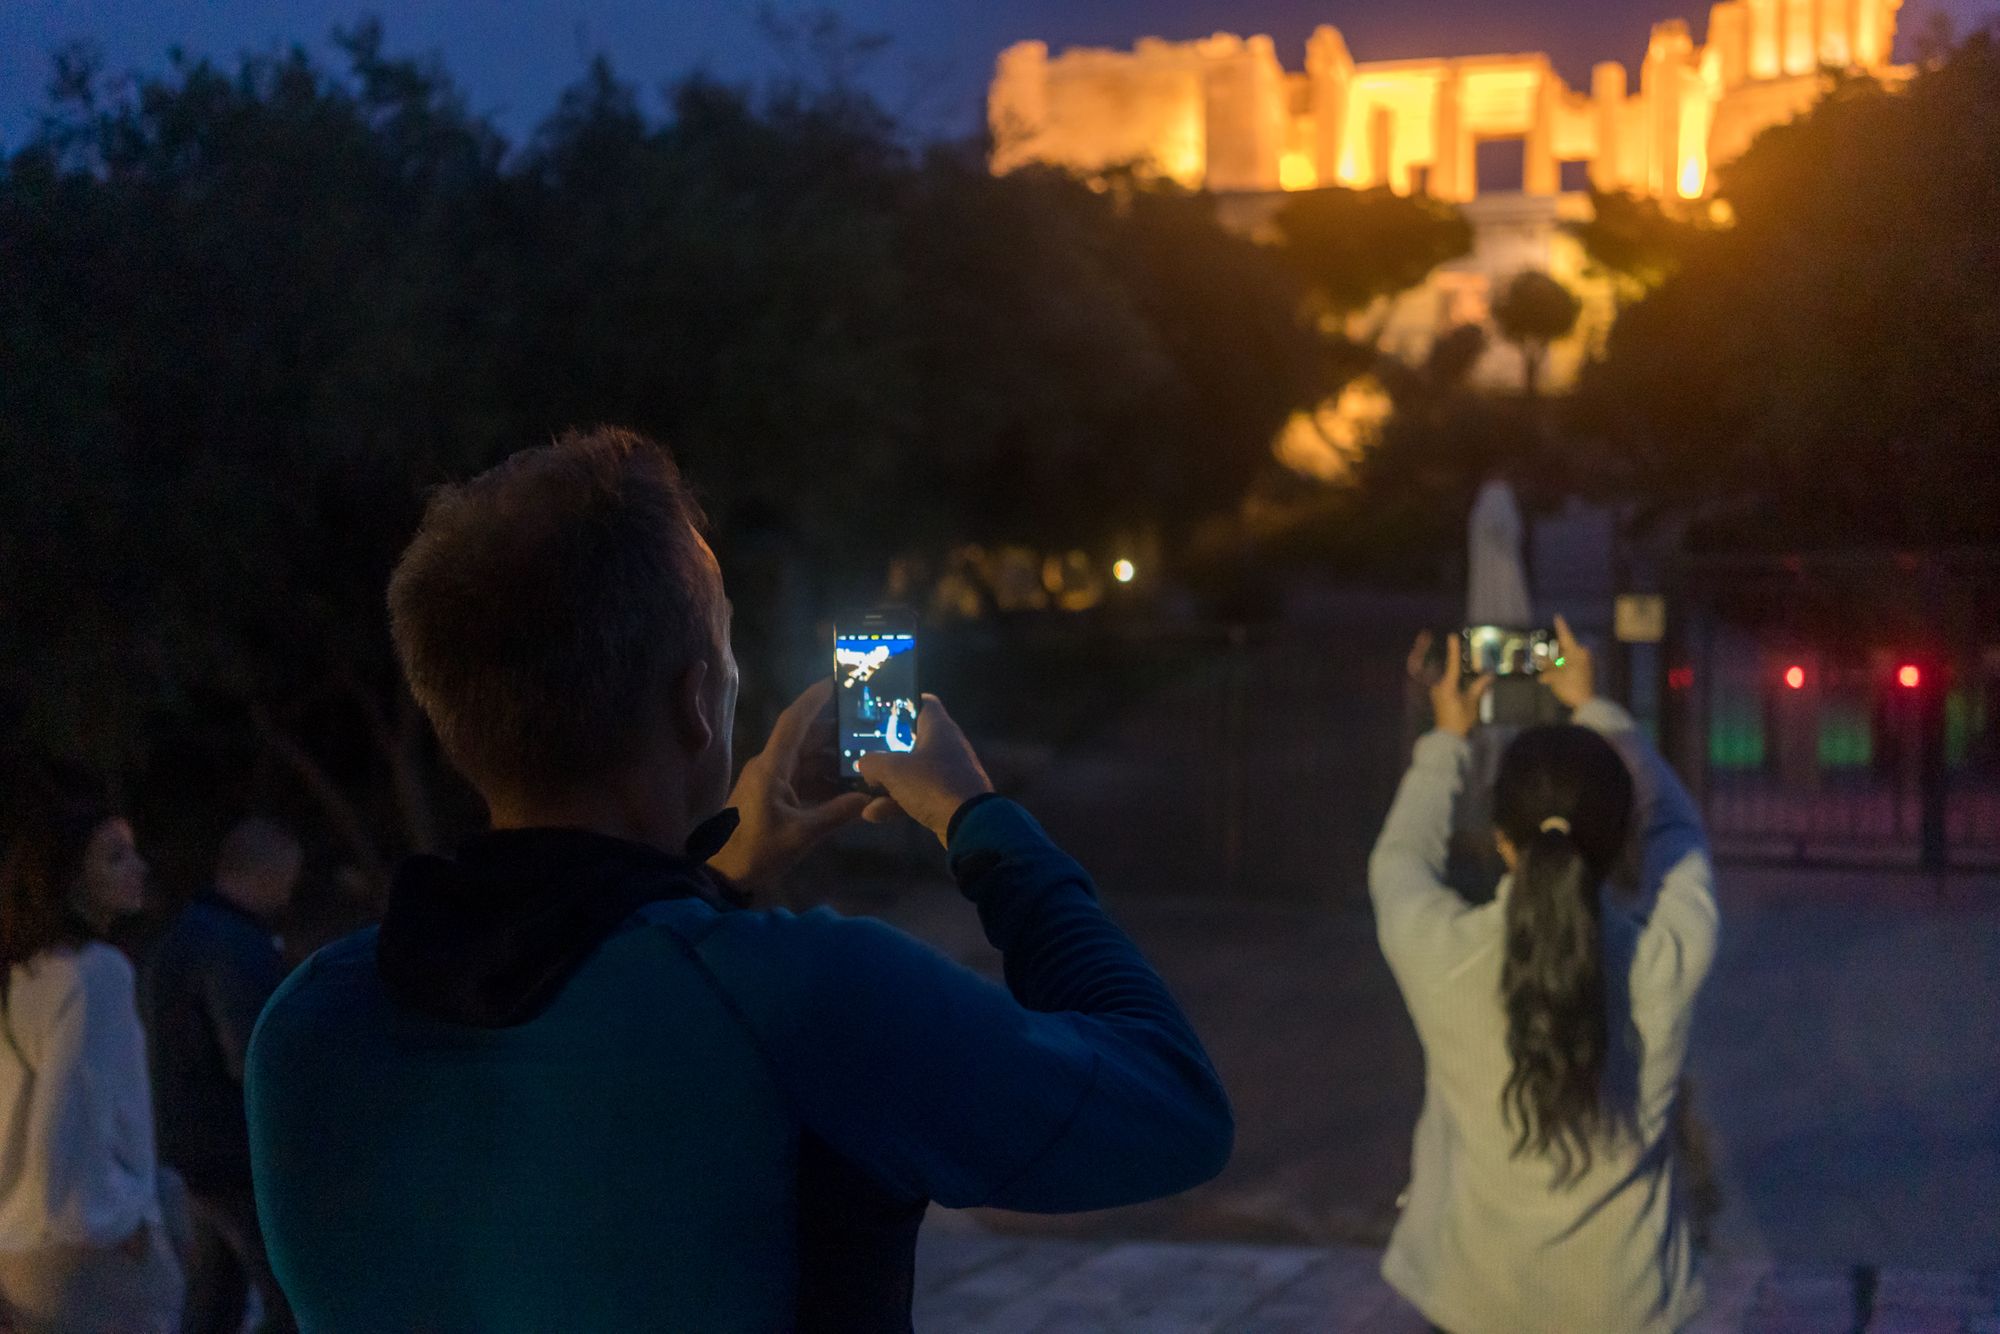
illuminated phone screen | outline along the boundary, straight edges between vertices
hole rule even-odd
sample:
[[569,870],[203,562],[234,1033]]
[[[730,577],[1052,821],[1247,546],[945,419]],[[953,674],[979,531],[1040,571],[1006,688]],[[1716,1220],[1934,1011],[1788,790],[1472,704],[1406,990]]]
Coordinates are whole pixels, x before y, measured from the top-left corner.
[[1558,657],[1553,634],[1548,630],[1481,625],[1466,627],[1462,633],[1462,670],[1469,675],[1493,674],[1499,676],[1536,675],[1555,663]]
[[873,633],[837,633],[835,643],[837,713],[841,775],[850,778],[859,776],[856,764],[860,756],[871,752],[911,750],[915,746],[918,693],[914,634],[904,630]]

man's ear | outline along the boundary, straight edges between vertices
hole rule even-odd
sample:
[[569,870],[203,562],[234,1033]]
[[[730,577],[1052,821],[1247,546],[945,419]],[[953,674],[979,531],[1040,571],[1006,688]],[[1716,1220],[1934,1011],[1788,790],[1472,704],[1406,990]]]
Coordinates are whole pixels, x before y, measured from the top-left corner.
[[693,754],[704,752],[716,739],[718,720],[712,717],[712,702],[707,698],[706,679],[711,667],[705,658],[698,658],[680,674],[675,685],[672,716],[676,737],[687,751]]

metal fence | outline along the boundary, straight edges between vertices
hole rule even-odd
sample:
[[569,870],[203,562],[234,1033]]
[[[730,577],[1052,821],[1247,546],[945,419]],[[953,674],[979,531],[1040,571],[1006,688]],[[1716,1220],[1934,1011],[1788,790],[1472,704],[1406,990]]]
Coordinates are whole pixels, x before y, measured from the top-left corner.
[[1850,555],[1807,560],[1689,563],[1676,592],[1661,721],[1677,763],[1703,801],[1712,839],[1723,855],[1801,864],[1912,865],[1935,869],[2000,867],[2000,621],[1987,614],[2000,568],[1985,554],[1930,561]]

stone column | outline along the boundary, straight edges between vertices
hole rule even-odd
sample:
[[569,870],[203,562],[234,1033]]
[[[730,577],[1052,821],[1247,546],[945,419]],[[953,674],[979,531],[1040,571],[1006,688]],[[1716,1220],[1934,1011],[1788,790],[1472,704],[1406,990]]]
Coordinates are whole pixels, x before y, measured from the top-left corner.
[[1208,150],[1206,184],[1215,191],[1266,191],[1279,189],[1279,162],[1283,147],[1283,79],[1269,38],[1241,39],[1220,34],[1201,42]]
[[1627,97],[1627,71],[1621,62],[1605,61],[1594,66],[1592,72],[1592,92],[1596,132],[1595,152],[1590,164],[1590,178],[1594,189],[1607,193],[1623,189],[1628,184],[1623,165],[1623,112]]
[[1256,161],[1255,171],[1259,189],[1274,190],[1281,187],[1281,164],[1287,141],[1287,128],[1290,118],[1288,86],[1284,69],[1276,54],[1275,45],[1269,35],[1256,35],[1245,41],[1245,55],[1249,65]]
[[1745,0],[1748,16],[1748,68],[1750,77],[1759,80],[1777,78],[1783,71],[1783,62],[1779,0]]
[[1430,193],[1440,199],[1463,203],[1473,198],[1476,192],[1473,168],[1474,160],[1471,136],[1465,125],[1462,106],[1462,79],[1456,63],[1449,64],[1436,86],[1434,120],[1434,157],[1430,174]]
[[1640,72],[1641,134],[1645,142],[1642,173],[1635,192],[1656,198],[1662,197],[1662,183],[1668,170],[1662,166],[1662,123],[1672,124],[1671,81],[1663,75],[1665,63],[1656,40],[1650,46]]
[[1307,69],[1314,122],[1313,156],[1319,182],[1324,186],[1338,182],[1341,152],[1348,118],[1353,65],[1347,46],[1338,29],[1322,24],[1312,34],[1307,47]]
[[1819,0],[1819,58],[1821,63],[1844,69],[1854,64],[1853,17],[1856,7],[1855,0]]
[[1681,103],[1684,92],[1682,72],[1692,59],[1692,40],[1683,21],[1675,20],[1655,24],[1640,78],[1648,144],[1644,192],[1659,200],[1676,197],[1680,157]]
[[1748,73],[1748,12],[1742,0],[1725,0],[1711,7],[1706,45],[1718,52],[1722,84],[1725,89],[1734,88],[1745,81]]
[[1391,169],[1394,158],[1394,141],[1397,128],[1394,111],[1388,106],[1377,104],[1371,107],[1367,129],[1368,161],[1365,180],[1366,187],[1386,186],[1391,184]]
[[1560,189],[1560,170],[1554,149],[1557,86],[1553,71],[1544,60],[1539,63],[1532,119],[1524,147],[1523,191],[1531,195],[1555,195]]
[[1901,0],[1856,0],[1853,34],[1854,62],[1865,69],[1878,69],[1889,62],[1896,24],[1896,13]]
[[1791,75],[1812,74],[1817,68],[1816,0],[1782,0],[1782,57],[1784,73]]

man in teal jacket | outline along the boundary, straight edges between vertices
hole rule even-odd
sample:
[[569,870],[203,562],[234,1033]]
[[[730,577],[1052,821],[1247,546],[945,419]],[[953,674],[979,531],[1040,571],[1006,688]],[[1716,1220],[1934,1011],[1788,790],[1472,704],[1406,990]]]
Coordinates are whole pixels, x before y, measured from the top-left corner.
[[[831,698],[824,682],[797,700],[729,792],[735,677],[720,578],[679,475],[663,450],[630,433],[602,430],[528,452],[433,501],[390,586],[392,624],[403,669],[450,758],[488,801],[494,827],[447,857],[416,857],[399,869],[384,924],[321,950],[271,1000],[250,1047],[247,1094],[257,1195],[275,1269],[305,1330],[563,1331],[908,1328],[908,1255],[924,1200],[1054,1212],[1111,1207],[1178,1191],[1213,1177],[1228,1159],[1233,1130],[1227,1099],[1197,1038],[1157,975],[1098,906],[1088,877],[1018,805],[994,796],[976,757],[940,703],[926,697],[914,752],[868,758],[863,774],[882,792],[809,800],[806,777]],[[756,907],[812,843],[842,822],[900,813],[933,830],[1006,967],[1004,990],[878,921]]]

